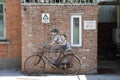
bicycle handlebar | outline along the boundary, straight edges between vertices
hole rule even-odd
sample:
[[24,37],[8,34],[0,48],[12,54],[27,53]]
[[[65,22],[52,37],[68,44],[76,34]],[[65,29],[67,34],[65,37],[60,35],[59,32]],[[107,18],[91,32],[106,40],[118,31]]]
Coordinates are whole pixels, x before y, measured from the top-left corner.
[[43,44],[43,46],[42,44],[43,48],[47,47],[51,47],[53,45],[47,44]]
[[41,44],[44,45],[51,45],[49,44]]

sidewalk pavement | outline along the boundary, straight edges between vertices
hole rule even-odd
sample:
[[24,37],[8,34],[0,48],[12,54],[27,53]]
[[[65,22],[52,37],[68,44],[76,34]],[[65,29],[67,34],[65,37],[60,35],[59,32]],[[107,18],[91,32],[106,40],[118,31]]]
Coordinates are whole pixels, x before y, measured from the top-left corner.
[[22,75],[20,71],[12,70],[0,70],[0,80],[62,80],[60,79],[65,80],[120,80],[120,75],[56,75],[54,74],[55,75],[51,74],[42,76],[27,76],[23,74]]

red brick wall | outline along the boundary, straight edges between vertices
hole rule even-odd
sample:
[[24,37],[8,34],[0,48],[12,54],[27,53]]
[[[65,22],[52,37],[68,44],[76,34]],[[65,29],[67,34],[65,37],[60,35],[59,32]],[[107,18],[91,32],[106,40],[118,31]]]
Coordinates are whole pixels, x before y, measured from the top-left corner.
[[[6,10],[5,8],[6,16],[5,14],[6,18],[6,40],[8,40],[9,44],[0,44],[0,58],[4,58],[8,59],[6,58],[12,58],[10,59],[15,58],[16,58],[20,59],[21,55],[21,6],[20,2],[21,4],[20,0],[6,0],[6,5],[5,3]],[[20,65],[20,61],[19,61],[16,63],[10,65],[18,65],[18,64]],[[8,65],[7,67],[9,67]],[[20,68],[20,66],[18,67]]]
[[[69,13],[82,13],[82,37],[83,43],[82,41],[83,46],[79,48],[73,48],[77,51],[78,51],[77,55],[82,59],[83,63],[81,68],[81,72],[79,73],[96,73],[97,71],[97,29],[93,30],[84,30],[84,20],[96,20],[98,23],[98,6],[96,5],[78,5],[74,6],[70,5],[51,5],[53,6],[47,5],[22,5],[21,11],[22,11],[22,47],[22,71],[24,71],[24,67],[23,69],[25,59],[29,56],[35,53],[32,52],[37,52],[37,50],[41,45],[41,44],[49,41],[49,35],[50,31],[53,27],[57,26],[57,28],[62,32],[60,33],[65,33],[68,35],[69,41],[70,39],[70,19],[71,14]],[[42,13],[49,13],[50,15],[50,23],[48,24],[42,24],[41,17]],[[54,70],[46,61],[47,65],[46,72],[55,72],[58,70]],[[52,58],[53,60],[53,54],[45,54]]]

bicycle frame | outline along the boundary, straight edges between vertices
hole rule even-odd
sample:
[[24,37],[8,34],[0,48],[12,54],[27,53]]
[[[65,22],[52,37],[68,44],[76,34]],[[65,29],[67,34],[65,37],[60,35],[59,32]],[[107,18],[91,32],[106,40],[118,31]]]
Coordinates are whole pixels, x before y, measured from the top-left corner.
[[[47,48],[43,46],[42,50],[36,54],[30,56],[25,60],[24,64],[24,68],[26,72],[31,73],[40,73],[44,72],[46,61],[45,63],[45,59],[49,62],[47,63],[51,63],[49,64],[54,68],[56,68],[60,70],[61,71],[63,72],[61,73],[68,74],[72,72],[74,74],[78,73],[80,69],[80,67],[82,63],[81,59],[78,59],[80,58],[72,53],[74,52],[66,52],[65,49],[62,49],[57,52],[59,53],[56,61],[57,64],[55,64],[50,60],[47,58],[48,57],[44,55],[45,51],[45,48]],[[72,61],[69,61],[74,63],[69,63],[69,64],[66,62],[63,61],[70,58],[72,57]],[[78,67],[77,65],[77,69],[75,65],[76,63],[72,62],[74,61],[78,61],[76,62],[80,65]],[[39,68],[41,68],[40,71],[35,67],[33,66],[37,66]],[[34,60],[35,59],[35,61],[34,61],[31,63],[30,64],[31,60]],[[76,71],[73,71],[73,67],[75,70]],[[39,64],[40,62],[40,66]],[[65,54],[66,53],[68,54]],[[73,54],[70,54],[71,53]],[[36,60],[37,59],[37,62]],[[32,66],[29,66],[30,65]]]
[[[44,57],[54,68],[55,66],[51,60],[49,60],[47,56],[43,56],[45,52],[45,48],[46,49],[43,45],[42,52],[40,52],[37,54],[40,58],[40,59]],[[58,51],[59,54],[56,61],[57,61],[58,65],[60,60],[63,54],[64,57],[65,53],[64,55],[65,51],[63,48],[62,50]],[[37,63],[39,63],[41,61],[39,60]],[[55,52],[55,54],[56,54],[56,53]]]

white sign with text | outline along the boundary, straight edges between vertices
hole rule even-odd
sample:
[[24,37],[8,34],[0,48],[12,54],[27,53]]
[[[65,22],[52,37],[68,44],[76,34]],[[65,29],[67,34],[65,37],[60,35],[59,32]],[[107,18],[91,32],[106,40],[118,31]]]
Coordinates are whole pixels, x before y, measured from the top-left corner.
[[91,30],[97,29],[96,28],[96,20],[85,20],[84,23],[84,29]]

